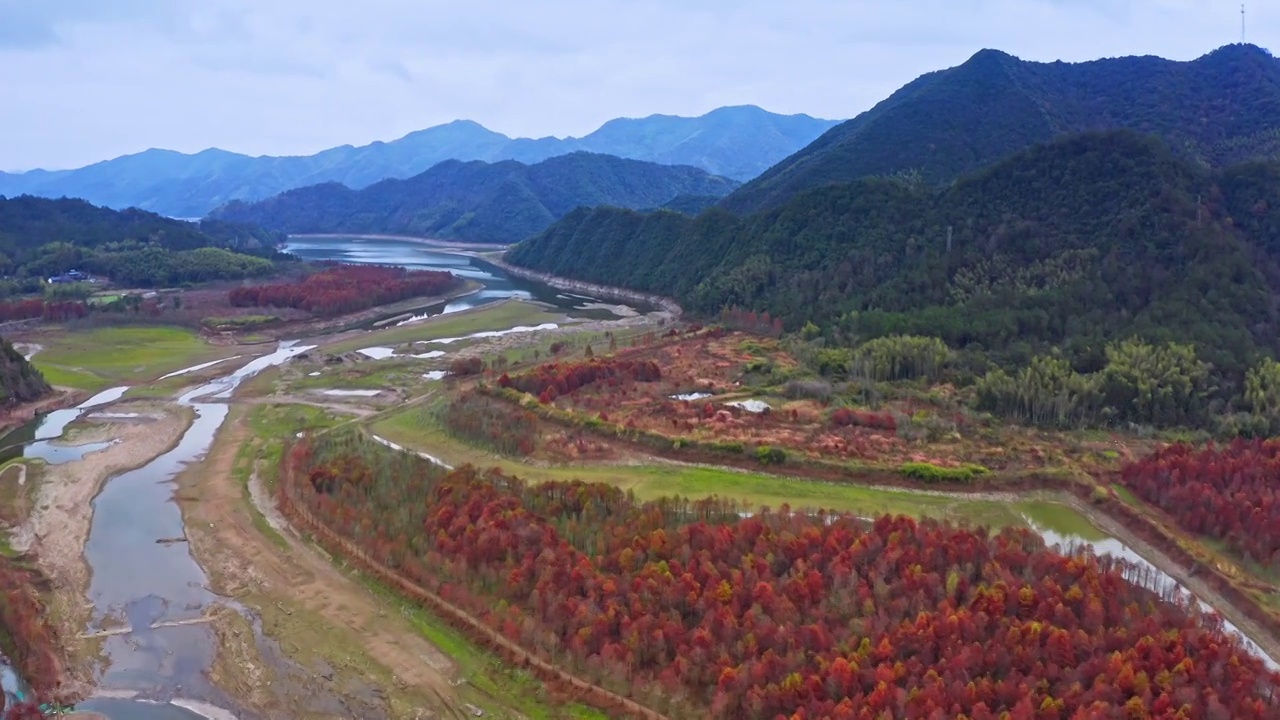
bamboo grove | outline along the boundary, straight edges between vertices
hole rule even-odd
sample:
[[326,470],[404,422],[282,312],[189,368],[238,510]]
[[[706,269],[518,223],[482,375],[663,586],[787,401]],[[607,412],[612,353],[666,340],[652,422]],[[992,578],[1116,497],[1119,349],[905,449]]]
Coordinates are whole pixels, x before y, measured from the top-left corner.
[[1027,530],[994,533],[899,517],[864,520],[842,515],[753,510],[722,500],[640,502],[609,485],[572,482],[530,486],[516,478],[466,467],[448,472],[410,454],[390,451],[353,430],[304,439],[287,451],[283,476],[314,515],[385,564],[479,617],[498,631],[600,685],[676,717],[816,719],[943,718],[991,719],[1152,717],[1220,720],[1277,717],[1279,679],[1224,632],[1219,620],[1203,615],[1123,562],[1082,553],[1058,554]]

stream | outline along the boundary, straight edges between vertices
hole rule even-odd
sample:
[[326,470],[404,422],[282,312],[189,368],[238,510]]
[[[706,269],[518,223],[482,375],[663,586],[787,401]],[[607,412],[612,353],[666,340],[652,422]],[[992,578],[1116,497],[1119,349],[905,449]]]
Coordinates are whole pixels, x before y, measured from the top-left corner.
[[[234,720],[236,715],[218,708],[235,704],[207,680],[206,673],[213,660],[215,641],[203,619],[214,604],[233,605],[207,589],[206,575],[192,557],[185,542],[162,543],[158,541],[186,537],[180,509],[173,501],[173,480],[188,464],[202,460],[230,409],[225,401],[244,380],[315,346],[283,341],[275,352],[253,360],[236,371],[187,392],[177,402],[193,409],[195,418],[176,446],[139,468],[109,478],[93,502],[94,511],[85,556],[91,572],[89,596],[95,611],[90,633],[126,625],[133,631],[107,637],[103,647],[110,664],[100,679],[101,693],[77,707],[101,713],[114,720],[178,720],[203,717]],[[1,443],[5,459],[21,456],[45,458],[47,462],[67,462],[106,444],[98,443],[71,447],[52,444],[71,423],[87,411],[120,399],[128,388],[114,388],[98,394],[76,408],[52,412],[11,433]],[[20,690],[20,682],[7,665],[0,667],[0,679]]]

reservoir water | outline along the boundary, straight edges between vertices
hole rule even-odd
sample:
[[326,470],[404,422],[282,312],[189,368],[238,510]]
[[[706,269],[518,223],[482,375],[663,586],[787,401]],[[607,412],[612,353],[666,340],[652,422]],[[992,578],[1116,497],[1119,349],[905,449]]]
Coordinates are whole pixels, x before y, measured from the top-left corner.
[[607,319],[617,316],[601,306],[602,301],[586,296],[563,293],[542,283],[513,277],[501,269],[477,257],[444,251],[437,247],[409,240],[291,236],[284,250],[306,260],[400,266],[415,270],[447,271],[464,278],[481,283],[480,292],[426,308],[414,314],[422,317],[455,312],[508,299],[534,300],[554,306],[572,317]]

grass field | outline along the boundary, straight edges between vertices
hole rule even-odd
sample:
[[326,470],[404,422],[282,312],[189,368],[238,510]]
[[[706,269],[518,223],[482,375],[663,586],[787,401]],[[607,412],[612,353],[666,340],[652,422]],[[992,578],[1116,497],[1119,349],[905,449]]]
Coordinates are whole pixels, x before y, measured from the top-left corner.
[[962,523],[1000,527],[1025,525],[1027,518],[1042,527],[1093,542],[1106,537],[1085,518],[1064,505],[1049,502],[1027,501],[1011,504],[988,501],[974,501],[763,474],[748,473],[711,467],[661,464],[643,465],[589,465],[557,466],[535,465],[493,453],[449,436],[437,422],[431,404],[422,403],[378,417],[370,426],[371,431],[402,446],[427,452],[453,465],[471,464],[480,467],[497,467],[508,473],[535,482],[578,479],[589,482],[605,482],[633,492],[642,500],[674,495],[695,498],[718,496],[735,498],[755,507],[779,507],[785,503],[795,508],[836,510],[870,517],[884,514],[939,517]]
[[477,332],[503,330],[519,325],[534,326],[545,323],[560,322],[564,319],[562,315],[548,311],[542,306],[524,301],[503,301],[472,310],[441,316],[403,327],[394,327],[370,332],[321,348],[328,352],[347,352],[375,346],[392,346],[409,342],[464,336]]
[[234,353],[234,348],[209,345],[192,331],[173,327],[109,327],[86,330],[61,331],[40,337],[43,348],[33,359],[33,363],[51,384],[88,390],[95,390],[118,384],[132,384],[149,380],[169,372]]

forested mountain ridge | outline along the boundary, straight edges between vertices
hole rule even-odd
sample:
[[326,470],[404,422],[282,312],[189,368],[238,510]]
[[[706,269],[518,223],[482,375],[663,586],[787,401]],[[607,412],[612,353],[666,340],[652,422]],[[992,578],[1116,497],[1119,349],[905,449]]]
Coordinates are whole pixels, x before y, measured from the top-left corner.
[[723,197],[738,184],[693,167],[662,165],[590,153],[571,153],[528,165],[509,160],[496,163],[446,161],[410,179],[384,181],[358,191],[333,183],[298,189],[255,203],[233,202],[215,211],[210,217],[256,224],[293,233],[322,232],[387,232],[482,242],[515,242],[541,231],[576,207],[609,205],[636,208],[656,207],[679,198],[698,196]]
[[51,388],[40,373],[17,351],[7,339],[0,337],[0,408],[11,406],[18,403],[33,401],[50,392]]
[[795,330],[812,321],[836,343],[900,332],[940,337],[954,347],[983,347],[998,359],[1023,363],[1034,353],[1056,345],[1083,367],[1098,360],[1105,342],[1136,334],[1149,339],[1193,342],[1219,369],[1240,371],[1263,350],[1279,350],[1280,221],[1280,165],[1260,163],[1209,171],[1174,153],[1160,140],[1124,130],[1081,134],[1034,147],[939,190],[915,179],[874,177],[810,190],[773,209],[742,218],[716,207],[694,218],[666,211],[644,213],[608,208],[576,211],[507,254],[510,262],[563,276],[676,296],[694,310],[711,314],[727,306],[770,312]]
[[394,141],[331,148],[307,157],[253,157],[213,148],[192,155],[155,149],[71,170],[0,174],[0,195],[30,194],[51,197],[78,197],[115,209],[133,206],[177,217],[199,217],[232,200],[256,201],[295,188],[333,182],[360,189],[384,179],[413,177],[446,160],[519,161],[533,164],[555,156],[584,151],[672,165],[690,165],[741,181],[755,176],[819,136],[838,122],[802,115],[778,115],[753,106],[722,107],[698,117],[657,116],[613,119],[583,138],[512,138],[465,119],[414,132]]
[[[0,295],[41,290],[43,278],[75,269],[107,275],[122,282],[149,285],[251,275],[270,270],[273,264],[264,258],[274,255],[274,246],[285,239],[284,234],[241,223],[216,220],[195,223],[176,220],[137,209],[119,211],[98,207],[79,199],[50,199],[28,196],[0,198],[0,273],[10,276],[10,282],[0,284]],[[26,287],[16,289],[12,283],[26,283]]]
[[776,206],[800,191],[834,182],[844,182],[871,175],[917,173],[926,183],[945,183],[1036,143],[1045,142],[1061,134],[1091,130],[1126,128],[1162,136],[1177,152],[1205,165],[1220,166],[1256,159],[1280,158],[1280,61],[1256,45],[1228,45],[1187,63],[1148,56],[1105,59],[1081,63],[1032,63],[995,50],[982,50],[959,66],[920,76],[868,111],[837,126],[721,201],[725,207],[741,214]]
[[236,249],[253,249],[273,246],[286,238],[283,234],[240,223],[218,221],[192,222],[176,220],[134,208],[118,211],[93,205],[83,200],[70,198],[52,199],[29,196],[6,198],[0,195],[0,249],[7,253],[58,241],[89,247],[132,240],[151,240],[171,250],[180,250],[211,246],[218,246]]

